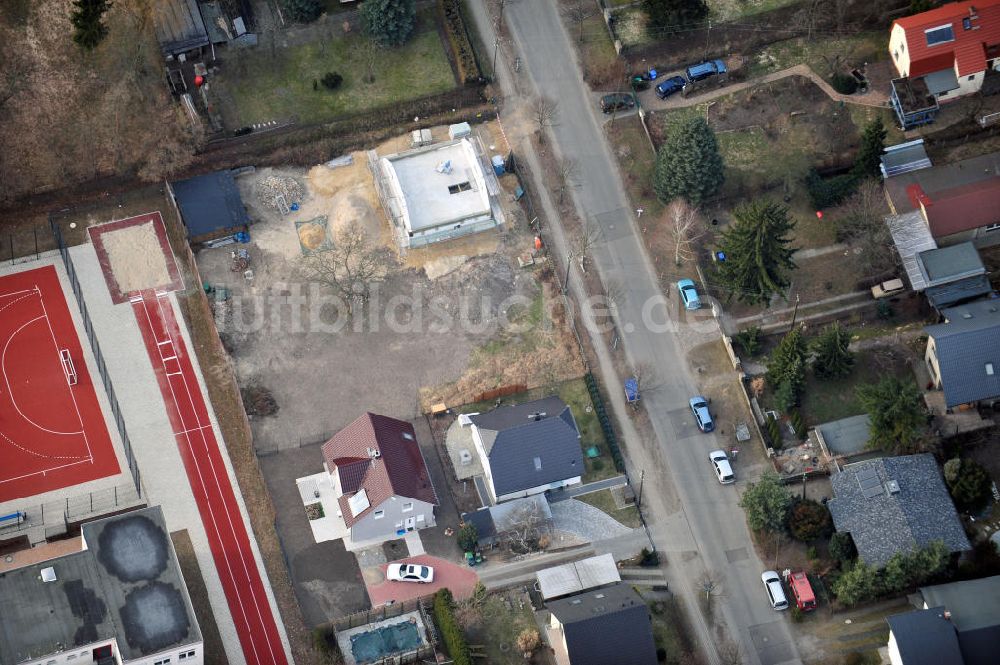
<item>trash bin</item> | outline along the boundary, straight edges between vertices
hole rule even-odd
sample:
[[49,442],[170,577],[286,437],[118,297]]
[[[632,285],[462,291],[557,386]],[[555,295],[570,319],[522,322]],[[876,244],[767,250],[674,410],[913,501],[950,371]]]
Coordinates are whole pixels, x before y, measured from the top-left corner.
[[492,158],[492,164],[494,172],[496,176],[502,176],[506,171],[503,157],[499,155],[494,155]]

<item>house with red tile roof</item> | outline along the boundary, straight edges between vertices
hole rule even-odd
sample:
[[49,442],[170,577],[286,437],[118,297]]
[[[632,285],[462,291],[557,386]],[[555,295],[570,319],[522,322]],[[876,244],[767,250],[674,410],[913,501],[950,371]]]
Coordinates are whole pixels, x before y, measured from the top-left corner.
[[322,447],[326,472],[330,475],[339,508],[337,517],[344,522],[353,543],[378,542],[404,536],[408,532],[435,525],[434,507],[439,503],[411,423],[372,413],[365,413],[326,442]]
[[890,31],[889,51],[900,78],[893,81],[892,101],[903,126],[914,126],[933,120],[938,103],[980,91],[987,71],[1000,68],[1000,0],[972,0],[946,4],[935,9],[895,20]]

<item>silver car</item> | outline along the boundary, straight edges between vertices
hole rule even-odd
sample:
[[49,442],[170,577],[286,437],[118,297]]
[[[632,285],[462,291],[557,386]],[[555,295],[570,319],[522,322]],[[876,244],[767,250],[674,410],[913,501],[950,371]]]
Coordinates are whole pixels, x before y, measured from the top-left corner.
[[709,453],[709,458],[712,464],[718,479],[721,484],[731,484],[735,482],[735,477],[730,462],[726,453],[722,450],[716,450]]

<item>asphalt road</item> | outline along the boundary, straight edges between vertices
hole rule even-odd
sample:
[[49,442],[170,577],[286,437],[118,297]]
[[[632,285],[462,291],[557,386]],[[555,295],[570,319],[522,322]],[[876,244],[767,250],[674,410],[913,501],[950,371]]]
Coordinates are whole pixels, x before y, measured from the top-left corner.
[[[672,483],[683,507],[680,514],[654,516],[653,535],[657,546],[682,565],[689,592],[698,583],[694,580],[707,570],[717,584],[715,605],[731,635],[740,641],[746,662],[768,665],[800,661],[785,614],[777,614],[768,606],[759,576],[765,568],[755,554],[738,500],[741,484],[723,487],[712,478],[707,453],[728,443],[715,435],[699,433],[687,409],[688,397],[698,392],[683,354],[683,341],[705,340],[707,327],[677,322],[676,299],[664,300],[651,264],[640,241],[637,222],[601,128],[604,121],[580,75],[571,44],[559,18],[555,0],[508,0],[504,15],[514,51],[521,59],[517,75],[501,67],[499,77],[511,104],[529,104],[528,99],[511,95],[531,87],[559,102],[558,122],[550,131],[556,151],[578,164],[580,186],[573,193],[578,212],[602,229],[602,242],[593,251],[595,263],[605,283],[614,280],[626,286],[627,295],[617,304],[619,327],[631,365],[649,364],[660,378],[654,390],[645,390],[643,397]],[[473,14],[484,41],[493,43],[492,25],[479,5]],[[706,645],[710,661],[718,663],[718,655],[711,644]],[[698,631],[704,643],[714,640],[701,624]],[[656,329],[643,318],[665,324]]]

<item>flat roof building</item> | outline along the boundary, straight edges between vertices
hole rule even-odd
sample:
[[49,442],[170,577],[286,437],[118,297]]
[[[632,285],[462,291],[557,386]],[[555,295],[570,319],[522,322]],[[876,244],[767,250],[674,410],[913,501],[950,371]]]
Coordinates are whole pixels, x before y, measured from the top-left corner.
[[0,665],[45,665],[75,662],[116,663],[176,663],[180,665],[200,665],[203,661],[202,637],[159,506],[150,507],[82,525],[83,551],[5,572],[0,577],[0,597],[3,601],[3,611],[0,615]]
[[486,167],[481,143],[475,138],[461,138],[380,157],[373,152],[369,152],[369,163],[374,175],[376,187],[384,208],[392,223],[401,248],[414,248],[494,228],[503,223],[503,215],[498,202],[499,184],[492,170]]

